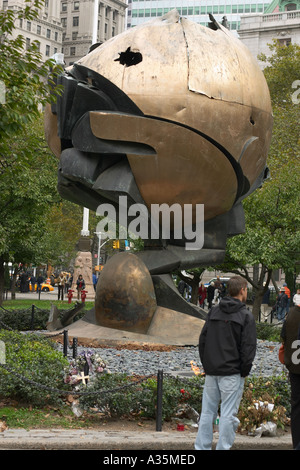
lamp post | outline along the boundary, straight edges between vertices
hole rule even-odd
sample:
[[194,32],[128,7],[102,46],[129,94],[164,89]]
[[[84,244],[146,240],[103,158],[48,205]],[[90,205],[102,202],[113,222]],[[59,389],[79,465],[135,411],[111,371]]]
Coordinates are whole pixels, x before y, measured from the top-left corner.
[[[98,15],[99,4],[99,0],[94,0],[93,24],[92,31],[92,45],[96,43],[98,38],[98,19],[99,13]],[[90,234],[88,227],[89,221],[89,209],[84,207],[83,214],[83,224],[81,232],[82,237],[83,236],[89,236]]]

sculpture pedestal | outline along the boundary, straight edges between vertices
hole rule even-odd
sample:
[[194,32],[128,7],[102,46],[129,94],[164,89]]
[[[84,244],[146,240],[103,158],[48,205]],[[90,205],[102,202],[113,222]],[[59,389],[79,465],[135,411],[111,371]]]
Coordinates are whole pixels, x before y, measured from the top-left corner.
[[[95,291],[93,286],[92,277],[92,256],[91,252],[85,251],[81,251],[77,253],[75,261],[73,279],[73,281],[71,289],[74,290],[74,299],[78,298],[77,297],[76,282],[80,273],[85,281],[85,289],[87,292],[86,296],[86,300],[95,300]],[[81,301],[81,298],[78,299]]]
[[[172,281],[167,277],[152,276],[143,261],[135,254],[124,252],[115,255],[107,262],[102,271],[100,281],[97,285],[95,304],[95,322],[100,326],[107,328],[120,330],[152,336],[162,336],[166,333],[175,340],[182,331],[190,327],[184,325],[202,325],[206,315],[204,311],[185,301],[180,295]],[[174,328],[175,313],[179,319]],[[165,315],[168,310],[169,314]]]

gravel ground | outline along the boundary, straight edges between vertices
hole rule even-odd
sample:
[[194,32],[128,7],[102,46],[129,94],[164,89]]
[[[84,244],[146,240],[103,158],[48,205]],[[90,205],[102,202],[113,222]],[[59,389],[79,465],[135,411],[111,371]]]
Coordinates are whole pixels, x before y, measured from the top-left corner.
[[[161,369],[166,373],[172,373],[180,371],[191,371],[191,361],[201,369],[201,364],[197,347],[182,347],[174,349],[168,351],[120,349],[108,348],[89,348],[78,346],[78,355],[84,351],[89,350],[98,352],[106,364],[107,368],[110,372],[118,372],[141,375],[157,374],[157,370]],[[278,361],[278,351],[281,344],[274,342],[258,340],[257,347],[257,351],[253,366],[250,375],[260,375],[265,376],[280,375],[285,367]],[[72,351],[70,351],[68,356],[72,357]]]

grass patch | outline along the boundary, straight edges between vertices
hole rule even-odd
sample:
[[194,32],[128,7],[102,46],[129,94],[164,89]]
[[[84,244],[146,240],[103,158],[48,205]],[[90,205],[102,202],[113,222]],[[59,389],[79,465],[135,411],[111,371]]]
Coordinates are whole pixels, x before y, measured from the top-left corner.
[[[56,300],[42,300],[36,299],[19,299],[3,301],[2,305],[5,309],[10,310],[23,310],[28,309],[34,305],[39,308],[45,310],[49,310],[50,312],[51,305],[55,305],[59,310],[69,309],[75,306],[76,300],[70,304],[66,301]],[[94,307],[94,301],[85,301],[85,310],[89,310]]]
[[66,406],[57,409],[49,407],[42,408],[38,408],[30,406],[17,406],[7,405],[2,407],[0,402],[0,421],[4,421],[9,428],[35,429],[60,428],[71,429],[86,428],[99,424],[99,417],[91,415],[90,417],[86,412],[81,418],[75,416],[70,407]]

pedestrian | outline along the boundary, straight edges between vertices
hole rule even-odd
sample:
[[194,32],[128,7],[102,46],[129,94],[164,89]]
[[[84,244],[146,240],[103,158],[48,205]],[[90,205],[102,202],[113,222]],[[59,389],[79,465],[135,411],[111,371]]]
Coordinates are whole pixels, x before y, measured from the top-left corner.
[[207,290],[207,298],[209,311],[212,307],[212,302],[214,298],[215,287],[214,286],[214,282],[211,282],[208,287]]
[[200,288],[199,286],[198,293],[199,303],[201,308],[204,308],[205,300],[207,296],[207,290],[203,283],[201,283]]
[[232,447],[239,422],[237,415],[243,392],[245,378],[250,372],[256,351],[256,329],[254,317],[246,307],[245,302],[247,298],[247,283],[245,279],[239,276],[233,276],[228,283],[228,296],[221,299],[219,304],[211,309],[199,338],[199,350],[201,362],[206,375],[202,401],[202,408],[195,445],[195,450],[211,450],[213,437],[213,423],[217,416],[220,402],[219,437],[216,450],[228,450]]
[[219,301],[219,297],[221,285],[221,282],[219,276],[217,276],[217,278],[214,283],[215,290],[214,293],[214,303],[218,303]]
[[96,291],[96,287],[98,279],[96,273],[94,272],[92,277],[93,281],[93,286],[95,291]]
[[63,273],[61,272],[59,276],[57,277],[56,282],[58,286],[58,299],[59,301],[61,297],[62,302],[64,299],[64,291],[65,287],[66,279]]
[[289,288],[288,288],[286,283],[284,283],[283,285],[285,292],[285,293],[288,297],[288,302],[286,310],[286,313],[290,312],[289,311],[290,305],[290,301],[291,293]]
[[39,274],[39,276],[37,278],[37,293],[40,293],[41,292],[41,288],[44,281],[44,280],[41,274]]
[[[261,306],[262,312],[265,318],[267,316],[269,303],[270,297],[270,289],[268,286],[265,292],[264,292]],[[263,283],[264,288],[265,290],[266,282]]]
[[36,282],[36,277],[33,275],[35,274],[31,275],[30,279],[31,289],[32,292],[35,292],[35,287],[37,280]]
[[300,289],[297,289],[297,293],[293,296],[293,301],[294,305],[298,305],[299,307],[300,303]]
[[81,296],[81,291],[84,290],[85,290],[85,282],[82,275],[80,274],[76,282],[77,295],[77,299],[80,300]]
[[185,290],[187,285],[186,284],[183,280],[180,280],[178,284],[178,290],[181,296],[184,297]]
[[283,286],[280,290],[280,292],[276,300],[277,312],[277,317],[278,321],[280,321],[284,320],[285,317],[287,312],[288,301],[288,297],[285,291],[284,287]]
[[291,388],[291,429],[293,448],[300,450],[300,303],[291,308],[283,325],[281,333],[281,336],[284,347],[284,363],[289,372],[289,377]]

